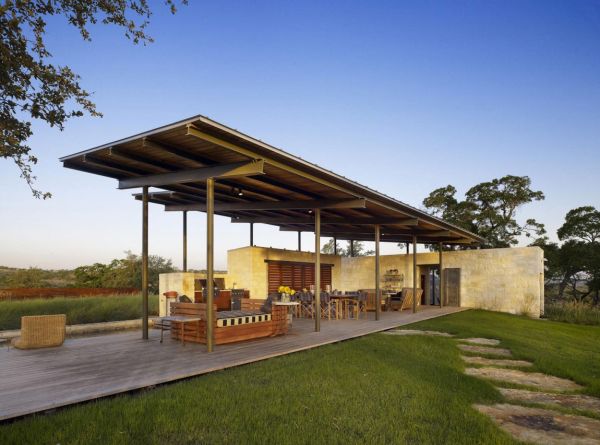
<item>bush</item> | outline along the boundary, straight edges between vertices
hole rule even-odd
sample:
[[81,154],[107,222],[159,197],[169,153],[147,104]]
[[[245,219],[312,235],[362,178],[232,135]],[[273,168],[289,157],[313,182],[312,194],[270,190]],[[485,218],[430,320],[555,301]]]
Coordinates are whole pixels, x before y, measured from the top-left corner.
[[571,323],[591,325],[600,325],[600,307],[577,301],[573,301],[569,302],[554,302],[545,306],[544,317],[551,320]]
[[[0,330],[20,329],[20,317],[30,315],[67,314],[67,324],[78,324],[139,319],[142,315],[141,295],[121,296],[40,299],[16,301],[0,301]],[[158,295],[149,296],[149,315],[158,315]]]

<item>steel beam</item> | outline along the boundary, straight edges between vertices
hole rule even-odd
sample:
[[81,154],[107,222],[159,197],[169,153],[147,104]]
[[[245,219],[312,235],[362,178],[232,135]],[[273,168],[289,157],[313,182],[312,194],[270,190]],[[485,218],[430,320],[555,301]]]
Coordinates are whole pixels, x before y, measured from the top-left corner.
[[183,271],[187,273],[187,211],[183,211],[182,213],[183,217]]
[[[380,218],[350,217],[346,218],[338,217],[324,217],[321,222],[322,224],[333,225],[384,225],[391,225],[414,226],[418,225],[418,218]],[[252,222],[275,225],[299,224],[314,225],[314,219],[309,217],[302,218],[280,217],[269,218],[267,217],[241,217],[239,218],[232,218],[231,223],[245,223]]]
[[412,312],[416,314],[417,308],[417,236],[413,235],[412,239],[413,253],[413,293]]
[[264,174],[263,168],[265,163],[261,160],[257,160],[248,162],[247,161],[228,164],[222,164],[194,169],[165,173],[146,175],[119,180],[119,189],[126,189],[147,186],[159,187],[167,185],[180,184],[203,181],[209,178],[225,178],[245,176],[250,176],[260,174]]
[[380,319],[381,306],[380,283],[380,226],[375,224],[375,282],[376,304],[375,319],[378,320]]
[[148,267],[148,188],[147,186],[143,187],[142,210],[142,280],[142,338],[146,341],[148,338],[148,278],[149,274]]
[[321,264],[320,253],[320,209],[316,207],[315,212],[315,294],[314,298],[315,310],[315,331],[320,332],[321,306],[320,294],[321,292],[321,272],[320,268]]
[[444,285],[443,260],[443,245],[440,241],[439,246],[439,265],[440,295],[440,308],[442,308],[444,304],[444,299],[443,301],[445,291],[444,289]]
[[205,302],[207,306],[206,317],[206,343],[208,352],[212,352],[214,343],[214,318],[215,314],[213,309],[214,297],[214,178],[208,178],[206,182],[207,192],[207,209],[206,214],[207,240],[206,244],[207,248],[207,270],[206,293],[206,298]]
[[[338,200],[325,200],[276,201],[237,202],[235,203],[215,203],[215,211],[252,211],[275,210],[318,209],[339,208],[366,208],[366,200],[362,199]],[[206,204],[190,204],[188,205],[171,205],[165,206],[165,211],[180,211],[185,210],[206,212]]]

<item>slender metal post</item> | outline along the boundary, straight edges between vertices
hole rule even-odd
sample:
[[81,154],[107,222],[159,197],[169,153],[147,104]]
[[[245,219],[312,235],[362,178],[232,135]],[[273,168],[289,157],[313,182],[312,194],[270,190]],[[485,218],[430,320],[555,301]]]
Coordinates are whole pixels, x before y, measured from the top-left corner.
[[321,230],[320,223],[320,209],[315,209],[315,300],[314,298],[315,306],[315,331],[320,332],[321,307],[320,304],[321,282],[320,239],[320,234]]
[[206,207],[207,229],[207,267],[206,296],[205,302],[207,306],[206,319],[206,343],[208,352],[212,352],[214,341],[214,334],[213,330],[214,318],[213,304],[214,300],[214,216],[214,178],[208,178],[206,184]]
[[350,257],[354,257],[354,240],[350,240]]
[[183,271],[187,273],[187,211],[183,211],[183,265]]
[[406,244],[406,255],[410,254],[409,253],[409,247],[410,243],[408,241]]
[[334,237],[333,240],[334,245],[333,249],[334,249],[333,251],[334,255],[337,255],[337,238]]
[[148,186],[144,186],[142,194],[143,211],[142,224],[142,339],[148,339],[148,263]]
[[297,236],[297,241],[298,247],[297,249],[300,253],[301,249],[301,231],[298,231]]
[[444,294],[444,285],[443,262],[443,246],[441,242],[439,244],[439,284],[440,290],[439,294],[440,300],[440,308],[442,308],[444,304],[443,302]]
[[253,224],[255,224],[251,222],[250,225],[250,246],[254,246],[254,235]]
[[413,293],[412,312],[416,314],[417,308],[417,300],[416,302],[417,294],[417,238],[414,234],[412,238],[413,254]]
[[375,282],[376,304],[375,319],[378,320],[380,319],[381,306],[380,283],[380,225],[376,224],[375,227]]

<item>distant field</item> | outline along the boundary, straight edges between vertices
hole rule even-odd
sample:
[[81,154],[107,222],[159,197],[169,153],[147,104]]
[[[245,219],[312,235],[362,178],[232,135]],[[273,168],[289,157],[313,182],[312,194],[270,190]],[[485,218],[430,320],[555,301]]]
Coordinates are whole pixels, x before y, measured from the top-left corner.
[[[33,299],[21,301],[0,301],[0,330],[20,329],[20,316],[35,315],[67,314],[67,324],[78,324],[137,319],[142,317],[141,295],[113,296],[73,298]],[[158,295],[149,297],[149,309],[150,315],[158,315]]]

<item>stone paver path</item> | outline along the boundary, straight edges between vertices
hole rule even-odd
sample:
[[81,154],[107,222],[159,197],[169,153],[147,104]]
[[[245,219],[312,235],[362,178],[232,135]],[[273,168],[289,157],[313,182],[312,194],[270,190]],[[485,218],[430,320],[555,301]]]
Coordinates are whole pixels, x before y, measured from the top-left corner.
[[453,335],[443,332],[435,331],[419,330],[399,329],[397,330],[391,330],[383,332],[383,334],[391,335],[410,336],[414,335],[427,336],[453,337]]
[[496,339],[478,338],[466,338],[464,339],[459,339],[460,343],[461,342],[478,345],[487,346],[496,346],[500,344],[500,341]]
[[573,409],[589,411],[600,415],[600,399],[595,397],[579,394],[556,394],[509,388],[498,388],[502,395],[510,401],[519,402],[535,403],[549,405],[555,405]]
[[490,347],[483,346],[462,344],[458,344],[457,347],[463,351],[473,353],[491,355],[497,356],[508,357],[512,357],[511,351],[507,349]]
[[[474,405],[475,409],[488,416],[498,425],[518,440],[543,445],[600,445],[600,420],[584,416],[591,413],[600,414],[600,399],[582,394],[563,394],[583,388],[571,380],[536,372],[528,372],[510,368],[531,367],[533,363],[523,360],[508,359],[513,356],[509,349],[497,347],[500,343],[498,339],[476,338],[457,339],[457,347],[462,351],[472,354],[480,354],[499,358],[494,358],[471,355],[461,355],[462,360],[471,365],[477,365],[482,367],[466,367],[465,374],[494,381],[533,387],[541,391],[497,387],[504,398],[514,403],[507,403],[491,405]],[[568,415],[555,410],[522,406],[517,403],[541,404],[558,407],[564,407],[579,410],[584,415]],[[398,330],[385,332],[394,335],[424,335],[451,336],[442,332],[430,331]]]
[[478,365],[489,366],[514,367],[531,367],[533,364],[530,362],[522,360],[498,359],[491,359],[482,357],[474,356],[467,356],[461,355],[461,357],[466,363]]
[[522,441],[548,445],[600,445],[600,421],[582,416],[567,415],[555,411],[509,404],[497,404],[492,406],[480,405],[473,406],[478,410],[487,415],[502,428],[518,439]]
[[518,370],[486,367],[480,368],[466,368],[464,372],[468,375],[479,377],[491,380],[534,387],[539,389],[557,392],[566,392],[581,389],[581,386],[570,380],[535,372],[526,372]]

